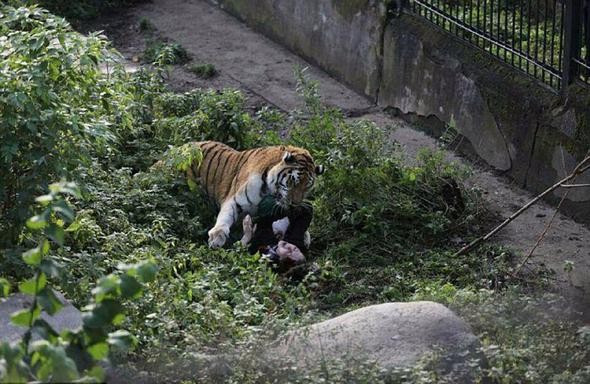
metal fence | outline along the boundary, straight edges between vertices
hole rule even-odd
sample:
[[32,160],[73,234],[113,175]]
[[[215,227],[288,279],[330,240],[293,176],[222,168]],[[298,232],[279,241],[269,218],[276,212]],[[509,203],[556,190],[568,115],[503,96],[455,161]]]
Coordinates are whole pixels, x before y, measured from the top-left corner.
[[590,0],[409,0],[409,8],[411,12],[487,52],[557,90],[578,79],[590,85]]

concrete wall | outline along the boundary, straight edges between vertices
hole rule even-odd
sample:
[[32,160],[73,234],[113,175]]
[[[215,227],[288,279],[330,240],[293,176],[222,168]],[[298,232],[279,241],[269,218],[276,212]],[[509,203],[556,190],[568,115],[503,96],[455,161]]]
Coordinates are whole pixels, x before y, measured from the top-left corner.
[[216,1],[222,8],[296,53],[330,72],[335,77],[352,87],[360,93],[376,98],[379,85],[380,73],[382,32],[386,14],[386,10],[381,1],[377,0],[249,0],[221,0]]
[[[534,192],[541,192],[571,172],[590,148],[590,89],[571,87],[563,96],[558,94],[518,71],[434,28],[415,17],[405,15],[389,21],[384,34],[383,66],[379,104],[396,108],[403,114],[429,117],[454,126],[470,143],[473,151],[495,169],[504,172],[522,186]],[[590,188],[571,189],[563,206],[564,211],[581,221],[590,222]],[[577,183],[590,182],[590,172],[578,177]],[[558,190],[548,199],[555,202],[562,196],[563,190]]]
[[[380,0],[217,0],[220,6],[258,30],[314,63],[382,106],[394,108],[403,116],[429,125],[432,121],[453,126],[468,140],[467,151],[475,154],[495,169],[508,175],[522,186],[534,192],[542,191],[570,172],[590,148],[590,91],[582,87],[572,87],[560,95],[486,54],[465,44],[410,15],[390,19]],[[563,206],[564,210],[581,221],[590,222],[590,190],[584,188],[570,191]],[[590,173],[578,178],[577,183],[590,183]],[[558,201],[564,191],[556,191],[548,200]]]

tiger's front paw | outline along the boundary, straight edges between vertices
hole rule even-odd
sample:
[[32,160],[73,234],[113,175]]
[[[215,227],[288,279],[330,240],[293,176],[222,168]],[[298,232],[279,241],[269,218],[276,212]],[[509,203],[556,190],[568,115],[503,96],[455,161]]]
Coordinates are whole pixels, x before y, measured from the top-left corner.
[[208,239],[208,244],[210,248],[219,248],[223,246],[227,240],[229,236],[229,229],[221,227],[213,227],[208,233],[209,238]]

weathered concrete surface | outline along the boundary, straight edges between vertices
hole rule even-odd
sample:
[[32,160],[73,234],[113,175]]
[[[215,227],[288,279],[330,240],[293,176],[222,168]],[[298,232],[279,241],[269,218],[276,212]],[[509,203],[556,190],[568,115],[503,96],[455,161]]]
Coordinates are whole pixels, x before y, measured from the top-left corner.
[[389,303],[365,307],[291,333],[286,336],[276,345],[270,348],[269,356],[282,360],[286,357],[299,366],[312,369],[319,367],[325,361],[335,360],[374,361],[380,367],[386,370],[414,365],[422,359],[437,354],[439,367],[446,372],[455,372],[458,377],[467,378],[469,369],[464,365],[467,359],[477,357],[478,340],[467,324],[446,307],[440,304],[431,302],[409,302],[407,303]]
[[[384,37],[383,72],[379,104],[385,107],[394,107],[417,122],[416,115],[430,119],[434,116],[443,123],[454,127],[469,140],[472,151],[497,170],[505,172],[520,185],[534,192],[541,192],[572,171],[590,148],[589,90],[571,90],[563,95],[557,95],[539,84],[487,55],[459,42],[451,36],[434,29],[422,21],[408,14],[392,20],[386,29]],[[563,210],[582,222],[590,223],[590,188],[581,188],[569,192],[562,206]],[[549,200],[554,202],[565,193],[557,190]],[[590,175],[578,178],[580,183]]]
[[376,99],[379,86],[381,60],[380,55],[382,32],[385,21],[386,11],[382,1],[372,0],[356,0],[350,1],[324,0],[217,0],[222,7],[251,26],[284,45],[293,51],[323,68],[338,79],[349,85],[359,92]]
[[[15,342],[21,339],[27,329],[13,325],[10,321],[11,314],[30,307],[32,303],[32,297],[27,295],[17,293],[0,302],[0,341]],[[72,330],[76,330],[82,326],[82,319],[80,311],[65,299],[59,292],[55,292],[57,298],[61,301],[64,306],[60,311],[53,316],[50,316],[43,311],[41,317],[45,320],[59,333],[65,329]]]
[[[166,37],[179,43],[192,54],[195,62],[205,62],[213,64],[221,74],[210,81],[197,85],[219,89],[230,87],[240,88],[248,94],[253,94],[283,110],[288,111],[302,107],[302,98],[297,95],[294,66],[309,67],[307,75],[321,82],[320,92],[323,101],[343,110],[368,108],[372,105],[366,98],[353,92],[324,72],[315,67],[241,23],[237,22],[235,18],[204,0],[155,0],[138,6],[134,11],[136,18],[147,18],[158,30],[166,32]],[[190,90],[196,76],[188,72],[181,80]],[[141,53],[140,41],[132,41],[130,58]],[[114,31],[124,39],[134,34],[127,29]],[[252,8],[258,12],[263,13],[264,9]],[[259,0],[251,4],[263,4]],[[218,45],[223,40],[223,46]],[[289,32],[294,34],[295,29]]]
[[455,126],[458,131],[469,140],[479,156],[496,169],[503,171],[511,169],[511,161],[506,142],[494,118],[473,79],[462,73],[460,69],[460,62],[434,47],[428,47],[416,36],[401,29],[397,31],[398,25],[390,24],[386,29],[384,40],[384,59],[382,83],[379,104],[399,108],[404,114],[413,113],[423,116],[435,115],[441,120]]

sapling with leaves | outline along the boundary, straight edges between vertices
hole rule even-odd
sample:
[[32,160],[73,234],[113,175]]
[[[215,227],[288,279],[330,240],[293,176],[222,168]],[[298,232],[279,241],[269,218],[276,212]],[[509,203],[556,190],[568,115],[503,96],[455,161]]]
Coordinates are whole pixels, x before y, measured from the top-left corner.
[[[4,341],[0,345],[0,382],[47,381],[104,380],[105,370],[97,363],[107,360],[112,347],[126,349],[135,345],[135,338],[125,330],[112,330],[114,326],[120,325],[123,319],[123,300],[141,296],[143,284],[153,280],[157,269],[152,262],[143,262],[133,265],[119,265],[120,273],[108,275],[99,280],[92,292],[90,303],[83,309],[83,323],[80,329],[63,331],[59,335],[52,326],[40,316],[44,312],[53,316],[62,309],[63,305],[50,287],[50,279],[58,277],[62,267],[51,257],[51,247],[64,245],[65,227],[74,221],[76,215],[64,197],[81,198],[79,188],[72,183],[63,182],[50,185],[49,193],[35,199],[43,211],[27,220],[27,227],[37,239],[37,246],[23,253],[22,258],[33,270],[33,276],[19,284],[19,292],[33,297],[30,307],[11,314],[11,323],[26,328],[23,338],[14,346]],[[7,297],[9,290],[9,281],[0,278],[0,294]]]

